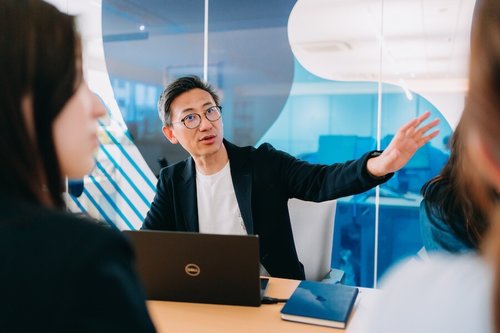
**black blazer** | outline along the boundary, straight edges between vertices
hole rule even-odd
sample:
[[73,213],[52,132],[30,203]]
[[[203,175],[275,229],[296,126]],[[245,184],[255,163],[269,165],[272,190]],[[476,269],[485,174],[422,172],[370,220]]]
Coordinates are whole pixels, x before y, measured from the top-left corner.
[[[297,279],[305,279],[303,266],[298,259],[294,243],[287,203],[290,198],[319,202],[363,192],[389,179],[392,174],[377,180],[367,173],[366,162],[373,152],[365,154],[360,160],[330,165],[311,164],[300,160],[265,143],[258,148],[250,147],[238,147],[224,140],[230,163],[231,174],[237,200],[247,232],[259,235],[261,263],[272,276]],[[157,186],[157,193],[141,229],[151,229],[198,232],[198,211],[197,207],[196,174],[194,161],[191,157],[183,161],[162,169]]]
[[156,332],[145,307],[145,297],[133,268],[133,254],[130,245],[119,232],[99,225],[92,221],[67,213],[53,210],[0,195],[0,331],[5,332],[51,332],[55,333],[78,332]]

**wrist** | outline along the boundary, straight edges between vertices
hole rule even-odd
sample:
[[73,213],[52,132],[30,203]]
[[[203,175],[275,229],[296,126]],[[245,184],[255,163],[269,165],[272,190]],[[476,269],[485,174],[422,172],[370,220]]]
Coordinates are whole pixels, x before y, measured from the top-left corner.
[[368,158],[367,162],[366,167],[368,174],[374,178],[379,179],[384,177],[387,173],[381,166],[381,158],[383,158],[379,156],[383,153],[380,151],[373,151]]

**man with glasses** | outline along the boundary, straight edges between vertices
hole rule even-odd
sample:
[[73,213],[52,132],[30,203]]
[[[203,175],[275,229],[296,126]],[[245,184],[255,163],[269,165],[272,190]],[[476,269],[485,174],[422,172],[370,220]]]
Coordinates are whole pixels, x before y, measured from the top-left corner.
[[162,169],[157,186],[157,193],[141,229],[149,229],[226,234],[259,234],[260,258],[265,273],[275,277],[305,279],[304,268],[298,259],[293,239],[287,203],[289,198],[320,202],[360,193],[386,181],[398,170],[406,164],[418,148],[437,135],[437,131],[425,134],[437,124],[435,120],[419,128],[420,124],[430,116],[428,112],[401,127],[386,150],[369,152],[358,160],[330,165],[315,165],[299,160],[284,152],[275,149],[269,144],[263,144],[259,147],[239,147],[223,139],[223,125],[219,98],[212,88],[197,77],[191,76],[178,79],[168,86],[161,95],[159,103],[159,115],[163,123],[163,133],[172,144],[180,144],[192,156],[186,160]]

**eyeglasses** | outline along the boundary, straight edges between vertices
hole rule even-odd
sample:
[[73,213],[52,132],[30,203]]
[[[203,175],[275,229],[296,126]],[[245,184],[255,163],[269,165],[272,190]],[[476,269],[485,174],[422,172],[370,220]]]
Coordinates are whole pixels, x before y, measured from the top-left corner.
[[[172,122],[172,124],[183,123],[186,128],[191,129],[195,129],[199,127],[201,123],[202,119],[200,114],[196,113],[191,113],[182,118],[179,122]],[[221,118],[222,106],[212,106],[207,109],[204,114],[207,120],[211,122],[215,122]]]

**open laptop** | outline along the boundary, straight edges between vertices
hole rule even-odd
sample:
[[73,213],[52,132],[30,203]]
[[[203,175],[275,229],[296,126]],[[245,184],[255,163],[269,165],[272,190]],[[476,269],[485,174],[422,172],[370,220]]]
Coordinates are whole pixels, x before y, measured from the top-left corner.
[[259,246],[258,237],[254,235],[226,235],[179,232],[143,230],[139,231],[123,231],[133,245],[136,256],[136,267],[146,292],[147,298],[153,300],[160,300],[239,305],[252,306],[260,306],[267,284],[267,280],[260,280]]

